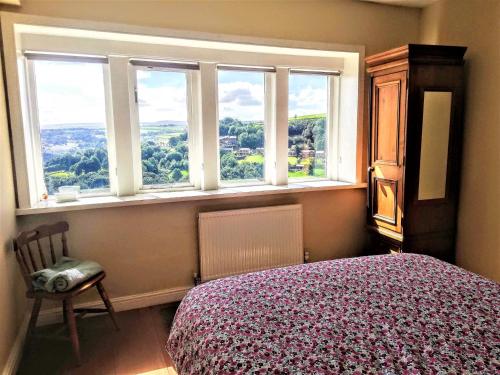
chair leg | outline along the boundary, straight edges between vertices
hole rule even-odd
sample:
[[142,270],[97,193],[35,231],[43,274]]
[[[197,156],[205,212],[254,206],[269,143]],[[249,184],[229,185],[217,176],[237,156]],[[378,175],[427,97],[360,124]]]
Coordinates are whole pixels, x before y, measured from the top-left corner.
[[63,321],[66,326],[68,324],[67,315],[67,304],[66,300],[64,300],[62,301],[63,311]]
[[37,321],[41,306],[42,302],[42,298],[35,298],[29,323],[28,330],[28,343],[30,342],[35,330]]
[[96,286],[99,293],[104,303],[116,330],[119,331],[119,327],[116,320],[114,309],[109,299],[104,287],[101,282],[98,282]]
[[71,299],[67,299],[65,301],[66,309],[65,307],[66,318],[70,333],[70,337],[72,342],[73,349],[77,362],[78,367],[81,365],[81,361],[80,346],[76,323],[76,320],[74,312],[73,303]]

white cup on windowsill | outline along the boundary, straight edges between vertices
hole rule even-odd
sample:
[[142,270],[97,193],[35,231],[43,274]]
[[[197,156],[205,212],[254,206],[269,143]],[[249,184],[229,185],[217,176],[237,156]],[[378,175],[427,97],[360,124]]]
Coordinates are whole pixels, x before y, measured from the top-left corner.
[[78,196],[80,192],[80,186],[74,185],[72,186],[63,186],[59,187],[58,191],[54,194],[56,202],[58,203],[69,202],[77,201],[78,200]]

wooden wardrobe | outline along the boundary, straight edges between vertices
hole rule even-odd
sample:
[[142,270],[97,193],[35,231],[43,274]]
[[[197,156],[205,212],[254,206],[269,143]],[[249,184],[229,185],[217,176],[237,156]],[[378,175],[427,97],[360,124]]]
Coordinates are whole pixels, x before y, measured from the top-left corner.
[[368,163],[368,201],[367,219],[371,240],[370,253],[411,252],[431,255],[450,262],[454,261],[461,159],[464,76],[463,57],[467,47],[410,44],[365,58],[371,80],[370,103],[370,121]]

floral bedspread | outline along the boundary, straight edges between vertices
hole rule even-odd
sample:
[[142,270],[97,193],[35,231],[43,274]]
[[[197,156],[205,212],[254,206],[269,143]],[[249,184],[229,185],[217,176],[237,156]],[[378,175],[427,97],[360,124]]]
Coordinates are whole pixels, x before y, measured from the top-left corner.
[[409,254],[354,258],[321,262],[265,271],[212,281],[192,289],[184,299],[177,312],[166,347],[180,374],[455,374],[500,374],[500,285],[428,256]]

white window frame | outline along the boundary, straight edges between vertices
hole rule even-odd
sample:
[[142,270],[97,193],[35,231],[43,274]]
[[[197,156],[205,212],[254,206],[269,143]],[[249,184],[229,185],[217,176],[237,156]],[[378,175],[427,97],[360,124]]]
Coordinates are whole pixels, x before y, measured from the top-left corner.
[[[336,117],[327,119],[336,129],[328,134],[330,156],[327,161],[328,177],[341,183],[356,184],[362,183],[363,127],[363,101],[364,71],[363,67],[364,47],[327,43],[305,42],[193,32],[76,20],[69,20],[4,12],[0,12],[7,87],[17,188],[18,207],[22,209],[39,206],[40,198],[37,194],[31,130],[24,59],[22,50],[36,50],[54,53],[107,56],[109,61],[109,78],[106,82],[109,136],[108,141],[108,155],[110,166],[110,185],[114,179],[112,192],[119,196],[135,195],[143,192],[137,184],[137,176],[143,177],[137,170],[137,152],[130,152],[137,139],[132,135],[135,121],[134,84],[130,74],[129,59],[142,59],[198,62],[200,70],[192,75],[192,123],[199,125],[194,131],[196,143],[190,151],[190,158],[195,164],[191,172],[196,178],[194,189],[215,190],[222,188],[219,182],[218,122],[217,109],[218,100],[216,71],[218,65],[273,66],[277,72],[266,76],[266,121],[267,126],[266,143],[265,183],[273,185],[288,185],[288,78],[290,69],[342,71],[342,78],[331,80],[329,87],[333,95],[332,105],[338,108]],[[194,149],[196,157],[191,157]]]
[[[36,59],[24,58],[25,65],[27,102],[29,113],[29,124],[28,129],[30,136],[32,151],[31,155],[34,174],[33,183],[36,196],[41,199],[42,195],[47,193],[47,189],[44,178],[44,173],[42,149],[41,144],[41,130],[38,116],[39,112],[37,96],[36,77],[34,64],[36,60],[49,61],[52,59],[49,54],[46,59],[40,58]],[[103,90],[105,113],[105,124],[106,141],[108,157],[109,188],[104,189],[89,189],[81,190],[80,195],[84,197],[90,197],[112,195],[116,194],[116,180],[114,171],[115,169],[115,155],[113,131],[111,124],[111,117],[109,83],[109,66],[107,62],[92,62],[101,66],[103,78]],[[87,56],[82,56],[60,55],[60,61],[71,63],[86,62],[81,60]]]
[[[219,125],[221,118],[217,116],[217,153],[218,175],[218,185],[222,188],[226,188],[246,186],[256,186],[270,184],[272,183],[272,176],[273,170],[270,166],[269,155],[271,155],[273,147],[272,142],[268,139],[271,137],[272,117],[273,109],[275,106],[274,93],[275,89],[274,86],[275,67],[270,67],[234,66],[230,69],[218,69],[217,73],[221,70],[230,70],[244,72],[258,72],[263,73],[264,89],[264,117],[263,122],[264,130],[264,151],[263,180],[254,179],[230,180],[222,180],[220,165],[220,132]],[[217,109],[219,105],[219,99],[217,96]],[[218,82],[218,74],[217,79]]]
[[[290,72],[290,75],[294,74],[309,75],[319,75],[326,76],[327,80],[327,109],[325,127],[325,177],[319,177],[314,176],[304,177],[288,177],[289,183],[295,183],[317,181],[336,180],[338,177],[338,161],[339,155],[338,151],[339,135],[339,123],[340,109],[339,104],[341,72],[336,72],[326,71],[322,72],[318,71],[308,71],[304,69],[300,71],[295,70]],[[288,174],[288,165],[287,167],[287,176]]]
[[[200,168],[197,162],[198,158],[198,134],[199,124],[195,113],[196,89],[197,75],[199,75],[198,69],[190,69],[161,66],[161,62],[151,62],[149,66],[130,65],[130,79],[133,84],[133,93],[131,107],[133,114],[131,130],[132,128],[133,152],[137,156],[134,160],[134,165],[135,187],[136,192],[167,191],[173,191],[199,189],[200,185],[199,174],[195,171]],[[137,71],[146,71],[177,72],[185,74],[186,79],[188,139],[189,182],[177,184],[164,184],[145,186],[143,183],[142,158],[141,151],[140,126],[138,95]]]

